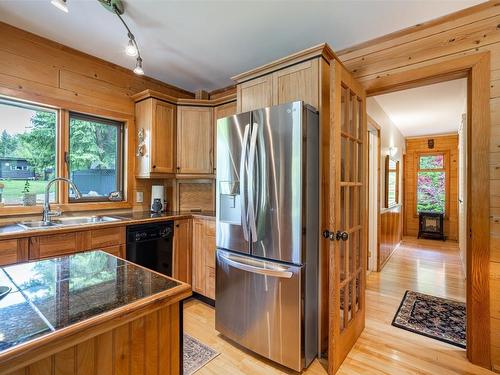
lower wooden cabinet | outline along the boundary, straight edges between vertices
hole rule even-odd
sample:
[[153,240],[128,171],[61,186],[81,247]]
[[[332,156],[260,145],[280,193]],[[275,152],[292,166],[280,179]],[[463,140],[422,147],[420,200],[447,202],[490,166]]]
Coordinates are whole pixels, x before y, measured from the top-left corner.
[[191,269],[192,265],[192,242],[191,219],[174,220],[173,258],[173,267],[172,278],[191,284],[192,280],[192,273]]
[[4,240],[0,241],[0,266],[18,263],[19,262],[28,261],[28,248],[29,238],[23,238],[21,239],[16,239]]
[[38,259],[66,255],[78,252],[99,249],[123,258],[125,255],[125,245],[126,241],[125,226],[118,226],[116,227],[104,228],[46,235],[30,237],[29,242],[29,259]]
[[195,292],[215,300],[215,254],[216,250],[215,233],[215,221],[205,219],[195,218],[193,221],[193,274],[192,287]]

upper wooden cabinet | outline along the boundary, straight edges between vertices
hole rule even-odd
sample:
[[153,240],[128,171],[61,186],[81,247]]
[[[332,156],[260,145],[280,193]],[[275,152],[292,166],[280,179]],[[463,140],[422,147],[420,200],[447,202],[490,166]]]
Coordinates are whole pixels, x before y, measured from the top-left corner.
[[175,157],[176,137],[176,106],[172,104],[153,98],[148,98],[136,103],[136,172],[136,176],[140,178],[161,177],[167,177],[173,175],[176,171]]
[[317,108],[319,103],[319,57],[278,71],[272,74],[273,80],[273,105],[278,105],[293,101],[300,100]]
[[178,106],[177,119],[177,174],[213,174],[214,163],[213,130],[213,108],[209,107],[187,106]]
[[313,106],[319,110],[325,103],[321,103],[328,98],[327,85],[329,74],[329,61],[334,58],[333,52],[327,45],[323,44],[273,62],[231,78],[237,82],[237,106],[238,112],[244,112],[264,107],[300,100]]
[[270,106],[273,104],[273,97],[272,93],[273,89],[273,83],[272,74],[270,74],[265,76],[253,79],[249,81],[237,85],[237,109],[239,113]]

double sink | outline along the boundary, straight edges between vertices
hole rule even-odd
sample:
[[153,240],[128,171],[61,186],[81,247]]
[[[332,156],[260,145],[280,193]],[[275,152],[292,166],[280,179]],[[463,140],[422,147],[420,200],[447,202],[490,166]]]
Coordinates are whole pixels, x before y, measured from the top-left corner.
[[51,228],[65,226],[75,226],[88,224],[103,223],[121,221],[122,219],[117,217],[105,216],[82,216],[80,217],[68,217],[53,219],[49,222],[39,221],[26,221],[17,223],[17,225],[25,229],[38,229]]

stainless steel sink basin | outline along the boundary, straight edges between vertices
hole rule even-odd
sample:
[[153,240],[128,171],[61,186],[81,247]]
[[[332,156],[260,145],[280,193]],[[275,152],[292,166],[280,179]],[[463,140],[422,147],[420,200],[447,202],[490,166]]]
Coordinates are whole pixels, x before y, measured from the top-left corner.
[[26,229],[40,229],[56,227],[63,226],[82,225],[84,224],[101,223],[119,221],[123,220],[115,217],[105,216],[83,216],[81,217],[62,217],[54,219],[50,222],[36,221],[31,221],[21,222],[17,224]]
[[52,222],[58,225],[64,226],[67,225],[77,225],[86,224],[99,223],[119,221],[122,219],[108,216],[86,216],[84,217],[69,217],[53,219]]
[[53,222],[33,221],[25,221],[27,222],[22,222],[18,223],[18,225],[26,229],[41,229],[55,227],[59,225]]

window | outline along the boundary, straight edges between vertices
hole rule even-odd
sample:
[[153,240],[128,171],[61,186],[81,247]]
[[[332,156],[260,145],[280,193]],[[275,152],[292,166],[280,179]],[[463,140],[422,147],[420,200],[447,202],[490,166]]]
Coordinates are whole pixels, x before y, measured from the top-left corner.
[[388,155],[386,156],[385,167],[386,172],[385,175],[385,207],[388,208],[392,207],[399,203],[399,161],[393,159]]
[[[83,201],[107,201],[110,193],[119,192],[123,195],[123,178],[122,174],[123,152],[123,123],[91,116],[75,113],[70,113],[69,128],[69,152],[67,157],[69,176],[79,189],[83,197]],[[70,189],[70,200],[74,199],[74,192]]]
[[[0,99],[0,201],[7,205],[16,205],[23,204],[23,198],[27,193],[35,197],[37,203],[42,203],[44,199],[44,193],[46,182],[55,176],[56,158],[56,148],[57,112],[44,107],[28,105],[20,102]],[[55,185],[50,193],[50,200],[55,202],[56,196]]]
[[445,213],[446,201],[446,179],[445,158],[445,154],[436,154],[430,155],[418,155],[417,186],[417,213],[424,212]]

